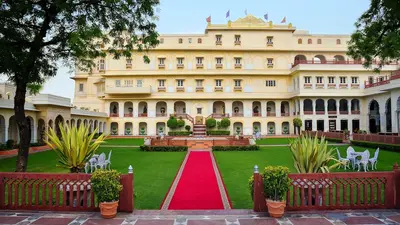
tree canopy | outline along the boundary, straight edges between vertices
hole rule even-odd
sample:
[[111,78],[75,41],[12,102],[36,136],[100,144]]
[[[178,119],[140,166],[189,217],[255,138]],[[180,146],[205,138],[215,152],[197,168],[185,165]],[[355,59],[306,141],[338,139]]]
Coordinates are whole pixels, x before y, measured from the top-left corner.
[[357,29],[351,36],[348,53],[351,56],[356,59],[365,59],[364,66],[369,68],[372,64],[374,59],[378,58],[381,62],[379,66],[381,67],[385,64],[391,61],[395,61],[400,59],[400,0],[371,0],[370,8],[365,12],[364,12],[355,24]]
[[[61,61],[71,66],[76,66],[80,69],[90,71],[96,64],[96,58],[105,57],[108,52],[116,58],[123,56],[129,57],[136,51],[140,52],[155,47],[158,43],[157,37],[155,8],[159,4],[159,0],[48,0],[20,1],[2,0],[0,4],[0,74],[5,74],[16,86],[16,94],[14,100],[14,109],[20,137],[20,146],[17,163],[17,171],[26,171],[30,136],[30,129],[24,111],[24,106],[27,89],[36,90],[49,77],[55,76],[57,71],[57,62]],[[147,63],[149,60],[145,55],[144,59]]]

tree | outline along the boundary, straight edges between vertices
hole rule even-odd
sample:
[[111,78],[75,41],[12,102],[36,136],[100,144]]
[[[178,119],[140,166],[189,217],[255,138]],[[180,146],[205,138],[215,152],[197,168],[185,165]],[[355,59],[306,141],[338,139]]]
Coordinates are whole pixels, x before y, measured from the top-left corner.
[[[159,4],[159,0],[111,0],[107,1],[95,0],[65,0],[61,1],[49,0],[23,1],[7,1],[0,2],[0,74],[5,74],[16,86],[16,92],[14,100],[14,111],[19,132],[20,142],[16,167],[16,171],[26,171],[27,165],[30,140],[30,130],[24,110],[24,106],[27,88],[31,84],[39,85],[44,83],[47,78],[55,75],[57,71],[57,62],[61,61],[70,66],[76,66],[78,69],[91,72],[97,58],[104,57],[109,54],[116,58],[123,56],[128,57],[135,51],[145,51],[154,47],[158,44],[155,20],[155,7]],[[145,62],[149,62],[149,58],[144,56]]]
[[349,44],[348,54],[355,59],[365,59],[364,66],[369,68],[375,58],[379,58],[380,62],[379,69],[385,64],[391,61],[395,61],[400,59],[400,0],[371,0],[370,8],[365,12],[361,16],[355,24],[357,29],[351,36]]
[[174,129],[178,127],[178,121],[175,117],[171,116],[168,120],[167,123],[167,127],[172,128],[170,129]]
[[299,118],[295,118],[294,117],[293,122],[295,129],[295,134],[296,132],[296,127],[300,135],[300,128],[301,128],[303,124],[301,119]]

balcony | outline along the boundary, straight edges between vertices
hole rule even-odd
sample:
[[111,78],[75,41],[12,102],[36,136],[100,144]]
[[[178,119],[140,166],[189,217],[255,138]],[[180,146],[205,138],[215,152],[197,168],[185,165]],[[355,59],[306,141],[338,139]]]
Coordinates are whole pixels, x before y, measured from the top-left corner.
[[167,117],[167,113],[158,113],[157,112],[156,117]]
[[253,117],[261,117],[261,113],[257,113],[253,112]]
[[151,86],[115,86],[107,85],[105,88],[105,93],[108,94],[151,94]]
[[223,87],[221,86],[215,86],[214,90],[216,91],[214,92],[222,92],[223,91]]
[[177,88],[176,86],[176,91],[179,92],[184,92],[185,90],[186,89],[182,86],[178,86]]
[[179,64],[178,62],[177,67],[179,69],[183,69],[184,68],[184,64]]
[[216,45],[222,45],[222,41],[221,40],[217,40],[216,43]]
[[126,63],[126,69],[131,69],[132,67],[132,63]]
[[340,115],[348,115],[349,112],[347,111],[339,111]]
[[316,111],[316,115],[324,115],[325,113],[325,111]]
[[360,113],[360,111],[358,110],[353,110],[352,109],[351,114],[359,115]]
[[274,117],[276,116],[276,113],[274,112],[267,112],[267,116]]
[[274,64],[272,63],[267,63],[267,68],[273,68],[274,66]]
[[124,117],[133,117],[133,113],[126,113],[125,112]]
[[239,92],[243,91],[242,90],[242,87],[240,86],[235,86],[234,89],[234,91]]
[[242,64],[238,63],[237,63],[233,66],[236,68],[242,68]]
[[160,69],[165,69],[165,64],[159,64],[158,67]]
[[201,69],[205,66],[204,65],[203,63],[197,63],[196,66],[196,68]]
[[274,46],[273,45],[273,42],[267,42],[267,46],[270,47]]
[[[314,60],[314,59],[312,60],[295,60],[293,67],[294,67],[300,64],[328,64],[347,65],[361,65],[365,62],[361,60],[322,60],[324,61],[318,60]],[[397,65],[400,63],[396,62],[391,62],[393,63],[388,63],[385,65]],[[375,65],[376,65],[380,63],[380,62],[376,60],[371,63]]]
[[358,84],[351,84],[351,89],[359,89],[360,87],[360,85]]
[[[308,111],[304,110],[304,115],[313,115],[313,111]],[[323,114],[323,113],[322,112],[322,114]]]
[[223,68],[223,64],[221,63],[217,63],[216,66],[217,69],[219,69]]
[[237,40],[233,43],[236,45],[241,45],[241,41],[239,40]]
[[332,84],[328,84],[328,89],[336,89],[336,84],[334,84],[330,83]]
[[245,115],[243,113],[237,112],[235,113],[234,111],[232,114],[232,117],[242,117]]
[[337,111],[336,110],[332,111],[333,110],[327,112],[329,113],[327,114],[332,115],[336,115],[337,113]]
[[196,88],[196,92],[203,92],[204,91],[204,87],[200,86],[199,86],[197,87]]
[[159,92],[165,92],[166,91],[166,87],[164,86],[159,86],[158,89]]
[[339,84],[339,89],[347,89],[348,88],[348,84]]
[[290,115],[290,113],[281,112],[281,116],[284,117],[289,117]]
[[316,85],[316,89],[323,89],[324,88],[324,84],[318,83]]
[[308,83],[305,83],[304,85],[304,89],[312,89],[312,84]]
[[119,113],[110,113],[110,117],[119,117]]
[[141,113],[137,115],[140,117],[147,117],[147,113]]

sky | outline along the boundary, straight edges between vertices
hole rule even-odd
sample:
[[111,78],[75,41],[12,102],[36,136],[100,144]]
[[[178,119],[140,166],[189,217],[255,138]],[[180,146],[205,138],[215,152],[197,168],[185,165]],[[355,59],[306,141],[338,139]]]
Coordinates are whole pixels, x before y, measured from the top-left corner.
[[[304,30],[309,30],[311,34],[351,34],[355,29],[354,23],[361,14],[368,9],[370,0],[302,0],[212,0],[161,0],[158,16],[157,29],[160,34],[199,33],[203,33],[207,24],[205,19],[211,15],[212,23],[227,23],[226,14],[229,9],[230,17],[232,21],[245,16],[245,11],[247,8],[247,13],[263,19],[264,14],[268,14],[269,19],[275,23],[279,23],[286,16],[287,23],[292,23],[297,29]],[[72,99],[74,94],[74,81],[69,77],[73,76],[69,68],[60,66],[57,75],[46,82],[43,89],[42,93],[49,93],[67,97]]]

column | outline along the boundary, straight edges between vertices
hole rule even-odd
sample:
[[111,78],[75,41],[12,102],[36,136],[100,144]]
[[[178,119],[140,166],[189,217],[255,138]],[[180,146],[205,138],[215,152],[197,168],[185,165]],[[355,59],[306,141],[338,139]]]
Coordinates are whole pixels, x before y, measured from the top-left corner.
[[336,114],[339,115],[340,115],[340,99],[339,102],[337,99],[336,101]]
[[348,114],[351,115],[352,114],[351,111],[351,99],[348,99]]
[[393,96],[392,97],[391,105],[392,113],[391,111],[392,123],[392,132],[394,133],[398,133],[399,131],[398,123],[400,122],[398,121],[399,111],[397,109],[397,98]]
[[313,115],[316,115],[316,100],[312,99],[311,98],[312,103],[312,107]]
[[279,122],[275,122],[275,135],[282,135],[282,122],[281,121]]
[[31,142],[37,142],[37,127],[38,123],[33,119],[32,123],[33,121],[33,127],[32,125],[33,129],[33,135],[31,139],[34,140]]
[[315,131],[317,130],[317,121],[318,120],[314,119],[312,121],[312,130]]
[[105,112],[109,117],[110,113],[110,102],[105,102]]
[[133,106],[133,117],[136,117],[137,118],[139,114],[139,103],[138,101],[134,101],[132,102]]
[[125,123],[123,122],[118,122],[118,135],[123,136],[125,133]]
[[324,115],[327,115],[328,113],[328,102],[327,100],[326,102],[324,98],[324,104],[325,109],[323,110],[325,110]]
[[4,130],[5,134],[4,133],[5,140],[3,141],[7,142],[9,138],[8,137],[9,123],[9,117],[7,118],[8,117],[4,117],[5,121],[5,126]]
[[261,110],[261,115],[262,117],[266,117],[267,113],[266,115],[267,109],[267,102],[265,101],[261,101],[261,107],[260,112]]
[[353,131],[352,123],[352,119],[348,119],[348,129],[349,133],[352,133]]
[[282,101],[275,101],[276,115],[276,117],[281,117],[281,105]]
[[233,108],[232,110],[232,105],[233,101],[229,100],[227,101],[225,101],[225,113],[229,114],[230,118],[232,116]]
[[[298,101],[300,101],[300,115],[304,115],[304,99]],[[304,127],[303,125],[302,127]]]
[[252,101],[246,100],[247,101],[243,101],[244,117],[252,117]]
[[380,132],[386,132],[386,116],[385,109],[381,111],[384,111],[382,112],[381,112],[379,116],[380,116]]
[[147,102],[148,112],[148,117],[154,117],[152,118],[156,117],[156,101],[149,101]]
[[174,113],[174,102],[172,100],[168,100],[167,102],[166,100],[167,108],[167,114],[169,117],[169,115]]
[[119,107],[119,116],[120,118],[124,117],[124,102],[118,102],[119,106],[118,109]]

